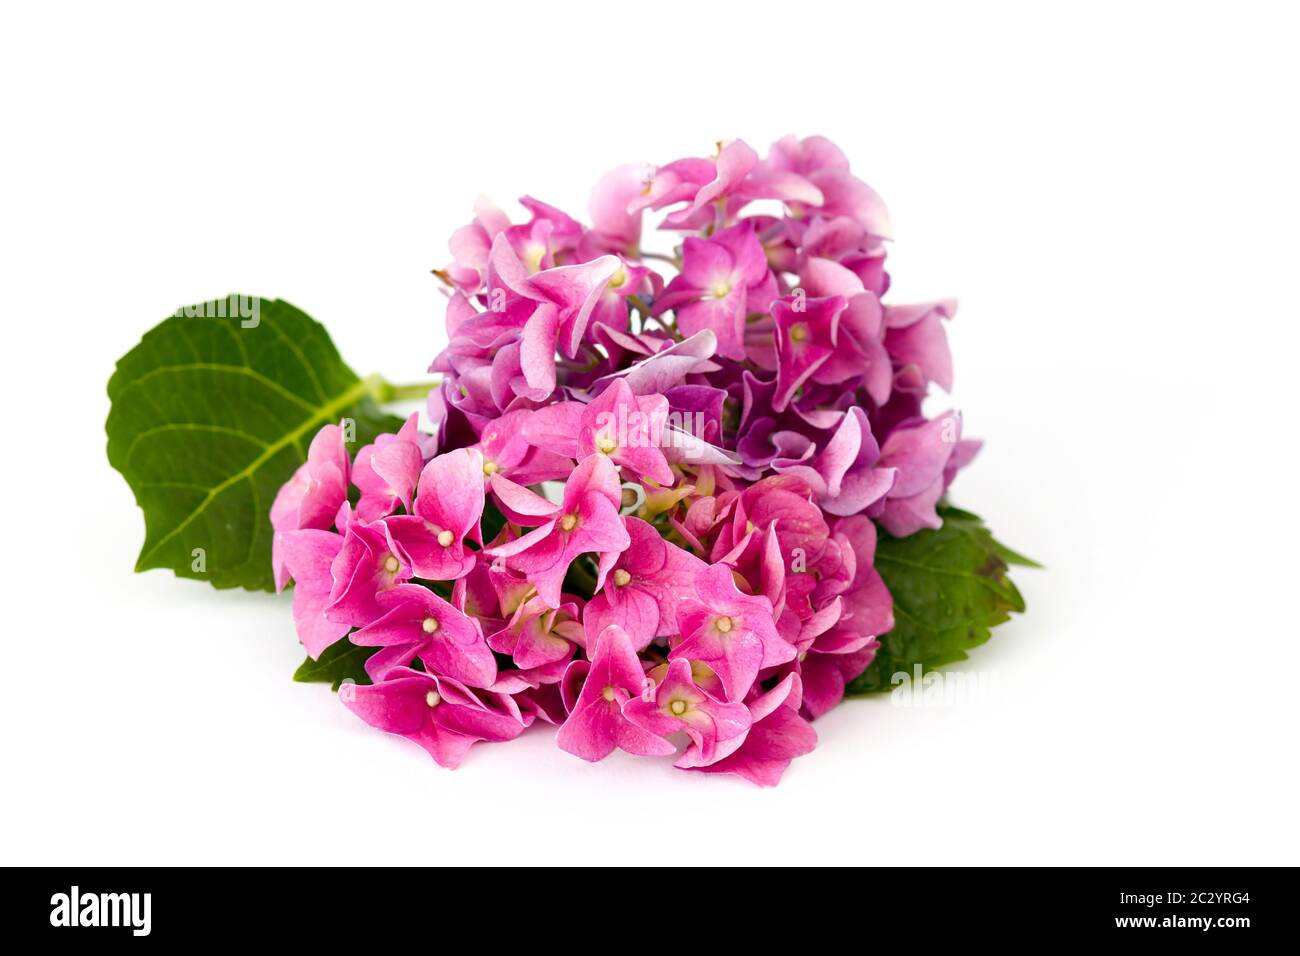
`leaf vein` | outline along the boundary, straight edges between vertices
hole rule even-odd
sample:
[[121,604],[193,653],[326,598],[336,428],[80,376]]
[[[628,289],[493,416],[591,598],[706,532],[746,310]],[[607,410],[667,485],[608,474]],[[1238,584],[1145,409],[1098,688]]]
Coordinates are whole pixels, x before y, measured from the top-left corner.
[[265,447],[262,453],[245,467],[209,490],[204,499],[174,528],[139,557],[138,566],[142,566],[170,540],[206,511],[211,502],[244,479],[252,479],[259,468],[287,446],[295,442],[314,425],[328,421],[337,413],[374,390],[374,383],[370,380],[360,380],[332,402],[314,408],[314,412],[293,430]]
[[280,396],[309,411],[315,411],[318,407],[304,400],[278,383],[255,370],[238,366],[217,363],[193,362],[160,366],[149,371],[130,382],[119,395],[119,399],[128,391],[144,384],[155,376],[171,372],[194,371],[210,371],[242,375],[252,378]]

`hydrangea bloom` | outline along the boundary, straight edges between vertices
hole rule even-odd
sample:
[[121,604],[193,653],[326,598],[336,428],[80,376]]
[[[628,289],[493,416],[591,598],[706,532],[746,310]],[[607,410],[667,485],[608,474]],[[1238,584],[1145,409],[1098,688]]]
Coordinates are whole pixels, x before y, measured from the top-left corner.
[[[447,345],[431,362],[443,379],[428,401],[435,436],[420,433],[416,417],[348,457],[338,425],[325,426],[272,508],[276,583],[295,582],[294,617],[301,642],[314,659],[343,639],[367,652],[362,684],[344,687],[343,702],[371,725],[415,740],[442,765],[457,766],[474,742],[510,740],[536,721],[558,725],[557,744],[582,759],[598,762],[616,750],[643,757],[676,756],[675,766],[771,784],[817,741],[811,722],[838,703],[894,624],[892,597],[874,566],[878,530],[901,537],[940,524],[935,505],[979,445],[963,438],[956,412],[927,417],[922,405],[931,388],[951,389],[952,365],[944,331],[955,303],[886,304],[889,217],[878,195],[851,172],[845,154],[823,137],[785,137],[764,158],[741,140],[720,144],[713,156],[619,167],[596,182],[588,226],[544,202],[525,196],[522,223],[483,202],[450,240],[451,262],[436,273],[445,284]],[[643,222],[656,216],[664,243],[654,252],[643,249]]]

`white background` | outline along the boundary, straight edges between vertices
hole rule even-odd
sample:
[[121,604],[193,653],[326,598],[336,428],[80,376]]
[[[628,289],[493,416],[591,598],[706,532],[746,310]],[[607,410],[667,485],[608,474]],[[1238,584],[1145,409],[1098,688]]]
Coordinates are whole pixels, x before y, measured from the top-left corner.
[[[747,3],[357,5],[7,5],[0,28],[4,440],[4,669],[0,853],[7,864],[663,862],[818,863],[1300,863],[1296,818],[1297,549],[1295,392],[1300,204],[1294,11],[1283,5]],[[583,216],[589,183],[616,163],[709,154],[717,138],[742,137],[761,150],[785,132],[831,136],[888,202],[895,222],[894,302],[957,294],[955,402],[987,447],[952,495],[1049,570],[1017,574],[1031,609],[967,662],[994,680],[987,693],[950,706],[903,709],[884,699],[848,703],[817,723],[821,744],[774,791],[619,755],[592,767],[557,750],[542,727],[511,744],[478,747],[458,772],[440,770],[415,746],[363,726],[322,686],[289,681],[300,658],[285,597],[218,592],[163,572],[131,573],[144,527],[129,490],[104,459],[105,385],[116,359],[179,304],[238,291],[288,299],[324,322],[356,370],[416,381],[443,340],[433,268],[480,191],[505,204],[528,192]]]

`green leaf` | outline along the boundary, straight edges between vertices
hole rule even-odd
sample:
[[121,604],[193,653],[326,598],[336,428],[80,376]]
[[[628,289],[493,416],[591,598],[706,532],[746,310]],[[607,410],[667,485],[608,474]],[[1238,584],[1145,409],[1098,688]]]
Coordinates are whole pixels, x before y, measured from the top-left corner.
[[147,535],[135,569],[170,568],[179,576],[206,580],[218,588],[272,589],[269,510],[277,490],[305,459],[311,438],[323,424],[346,418],[356,421],[354,451],[380,431],[394,431],[402,421],[381,411],[376,401],[391,397],[393,388],[377,376],[362,380],[344,363],[323,327],[287,302],[232,296],[179,311],[148,332],[137,346],[120,359],[107,388],[112,406],[106,425],[109,461],[127,480],[144,514]]
[[911,672],[917,663],[924,671],[967,658],[967,650],[988,640],[993,627],[1008,620],[1012,612],[1024,612],[1024,600],[1008,575],[1008,563],[1038,565],[998,543],[976,515],[948,506],[939,507],[944,526],[900,539],[881,534],[874,563],[894,598],[895,628],[881,638],[881,646],[870,668],[848,686],[849,695],[889,690],[894,672]]
[[380,648],[355,645],[344,639],[329,646],[315,662],[309,656],[293,674],[293,680],[301,682],[328,682],[336,692],[344,679],[352,679],[356,684],[367,685],[372,682],[364,670],[365,661]]
[[994,543],[999,556],[1010,565],[1016,565],[1038,569],[1042,569],[1043,565],[1023,555],[1000,543],[995,541]]

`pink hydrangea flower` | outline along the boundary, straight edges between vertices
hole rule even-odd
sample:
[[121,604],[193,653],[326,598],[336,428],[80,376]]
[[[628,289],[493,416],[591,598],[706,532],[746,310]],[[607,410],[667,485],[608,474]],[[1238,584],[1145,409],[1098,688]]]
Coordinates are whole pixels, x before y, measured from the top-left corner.
[[671,485],[675,479],[662,448],[669,407],[667,399],[661,394],[635,395],[627,382],[621,378],[613,380],[591,403],[561,402],[532,412],[523,423],[523,435],[540,449],[550,449],[569,458],[582,459],[598,454],[606,456],[616,465],[660,485]]
[[411,565],[400,556],[398,550],[389,537],[382,522],[369,524],[356,520],[348,526],[341,549],[331,566],[332,585],[325,611],[329,621],[361,627],[384,612],[378,598],[379,593],[393,588],[412,577]]
[[733,751],[709,764],[692,768],[703,772],[716,773],[734,773],[761,786],[775,786],[794,758],[811,752],[816,747],[817,735],[811,724],[800,714],[803,692],[798,674],[790,674],[770,691],[746,703],[750,713],[750,728],[740,744]]
[[332,524],[336,513],[346,499],[350,465],[342,428],[337,425],[325,425],[314,437],[309,448],[307,460],[280,489],[271,507],[270,518],[274,532],[272,562],[277,590],[283,589],[288,579],[285,558],[280,552],[282,538],[280,533],[302,529],[328,529]]
[[528,670],[567,661],[572,657],[575,647],[585,644],[580,605],[574,601],[561,601],[558,607],[550,607],[539,597],[532,597],[523,601],[506,624],[489,637],[488,643],[492,650],[511,657],[519,669]]
[[526,409],[516,409],[502,415],[484,428],[476,447],[482,458],[483,479],[485,483],[496,473],[524,486],[550,480],[561,480],[568,475],[572,467],[571,459],[548,448],[533,446],[524,436],[524,424],[532,413]]
[[[764,167],[773,172],[787,172],[801,175],[822,193],[822,201],[812,204],[822,216],[829,218],[844,216],[861,225],[874,237],[888,238],[893,234],[888,213],[878,194],[865,183],[851,174],[847,158],[834,144],[822,137],[809,137],[803,140],[788,135],[774,144]],[[796,205],[795,212],[807,214]]]
[[504,558],[509,566],[521,572],[536,586],[539,596],[549,607],[558,607],[564,577],[574,559],[584,553],[621,552],[629,545],[629,537],[618,515],[621,497],[617,471],[608,457],[595,453],[579,463],[566,483],[562,502],[558,505],[506,480],[494,477],[492,487],[506,508],[537,525],[533,530],[519,538],[488,550],[489,556]]
[[478,741],[503,741],[515,738],[525,729],[525,723],[517,705],[509,695],[485,692],[480,696],[464,685],[450,678],[400,667],[388,672],[385,679],[373,685],[345,684],[340,690],[340,699],[351,711],[376,728],[405,737],[420,745],[442,766],[454,768],[460,765],[471,746]]
[[398,433],[380,435],[372,445],[367,445],[358,452],[351,478],[353,484],[362,492],[355,511],[361,520],[369,522],[388,516],[400,505],[410,511],[413,493],[423,462],[417,425],[419,413],[412,413]]
[[469,572],[476,559],[465,543],[476,531],[484,506],[484,460],[479,450],[471,448],[451,451],[430,460],[419,475],[418,491],[413,504],[413,514],[389,517],[384,523],[396,551],[417,577],[436,581],[455,580]]
[[681,595],[689,593],[695,581],[706,569],[705,563],[687,551],[663,539],[655,528],[643,520],[629,516],[623,520],[629,537],[629,547],[618,553],[608,552],[601,556],[596,593],[585,609],[586,626],[597,633],[613,625],[631,638],[636,650],[643,650],[653,639],[677,633],[676,608]]
[[942,320],[950,320],[956,312],[956,303],[950,299],[940,302],[907,306],[894,306],[885,310],[885,346],[895,362],[902,367],[914,366],[924,382],[933,381],[946,391],[952,391],[952,361]]
[[677,659],[665,666],[658,682],[639,697],[629,700],[623,705],[622,714],[635,726],[652,735],[664,738],[683,731],[691,741],[675,765],[682,768],[706,766],[719,758],[719,748],[732,744],[739,746],[750,727],[752,719],[749,709],[742,703],[730,703],[715,697],[697,683],[689,660]]
[[381,647],[379,651],[367,659],[366,670],[372,679],[381,680],[395,668],[408,666],[417,656],[429,671],[475,687],[489,687],[496,679],[496,662],[476,621],[426,587],[407,583],[377,594],[377,602],[382,614],[352,634],[350,640],[356,645]]
[[729,700],[742,700],[761,669],[788,662],[796,656],[795,648],[780,637],[775,628],[772,605],[766,597],[745,595],[736,588],[730,566],[719,564],[707,568],[694,580],[692,596],[679,599],[676,618],[682,641],[674,646],[669,658],[705,662],[718,676]]
[[796,391],[837,353],[839,319],[847,305],[847,299],[835,296],[827,298],[815,298],[804,301],[781,299],[774,302],[772,310],[776,328],[777,386],[773,399],[773,410],[784,411]]
[[[294,581],[293,616],[298,637],[311,658],[316,660],[325,649],[343,637],[349,631],[349,625],[331,620],[326,614],[333,585],[331,567],[343,545],[343,537],[333,532],[314,529],[303,529],[277,533],[278,551],[286,576]],[[277,590],[283,590],[283,583],[277,582]]]
[[649,683],[628,634],[615,624],[600,632],[593,646],[590,662],[576,661],[569,665],[564,681],[565,687],[580,686],[575,699],[570,692],[567,717],[557,736],[557,744],[563,749],[588,761],[598,761],[616,749],[643,756],[661,756],[673,754],[676,750],[664,737],[647,731],[633,723],[623,714],[623,708],[632,699],[640,695]]
[[277,531],[307,528],[325,529],[331,525],[336,512],[345,499],[350,467],[342,427],[330,424],[322,427],[314,437],[310,445],[306,462],[297,469],[292,477],[278,492],[270,512],[272,525]]
[[886,345],[886,325],[884,312],[877,293],[867,289],[859,276],[840,263],[822,257],[812,257],[805,262],[801,275],[801,284],[808,296],[844,296],[848,303],[839,318],[838,335],[835,352],[813,375],[813,381],[836,384],[860,378],[866,395],[879,406],[888,400],[893,376],[891,354]]
[[[599,180],[590,196],[590,225],[527,195],[517,218],[483,200],[449,242],[451,261],[435,273],[446,286],[446,346],[429,366],[444,378],[427,402],[434,435],[419,432],[417,415],[348,458],[340,426],[323,427],[271,508],[276,588],[294,585],[293,615],[300,641],[313,659],[340,639],[373,649],[364,666],[373,686],[344,685],[343,702],[372,725],[417,741],[442,765],[456,766],[476,740],[509,740],[533,724],[555,724],[558,747],[585,760],[598,761],[617,749],[642,757],[677,755],[677,767],[737,775],[768,787],[817,742],[810,722],[834,707],[871,663],[894,622],[894,601],[875,565],[879,531],[900,538],[940,524],[939,500],[977,451],[956,413],[924,414],[932,388],[951,389],[952,363],[945,330],[956,303],[890,303],[889,216],[883,203],[829,139],[786,136],[761,157],[741,139],[720,143],[712,155],[621,166]],[[648,210],[661,211],[658,231],[642,235]]]
[[739,360],[745,357],[745,321],[750,309],[765,310],[776,292],[762,247],[747,223],[718,232],[708,239],[688,238],[683,242],[683,270],[667,287],[655,306],[656,312],[674,309],[677,326],[686,337],[707,329],[717,337],[717,354]]
[[631,204],[643,195],[647,182],[653,175],[653,169],[645,164],[633,163],[618,167],[600,178],[593,189],[589,203],[589,211],[592,219],[594,244],[606,251],[637,255],[639,251],[642,228],[642,209],[630,210]]
[[961,418],[956,413],[948,412],[931,421],[896,429],[887,437],[881,448],[880,466],[895,469],[897,476],[889,492],[879,519],[883,527],[894,537],[905,537],[923,528],[939,528],[942,523],[936,511],[936,506],[946,487],[945,469],[961,438]]

